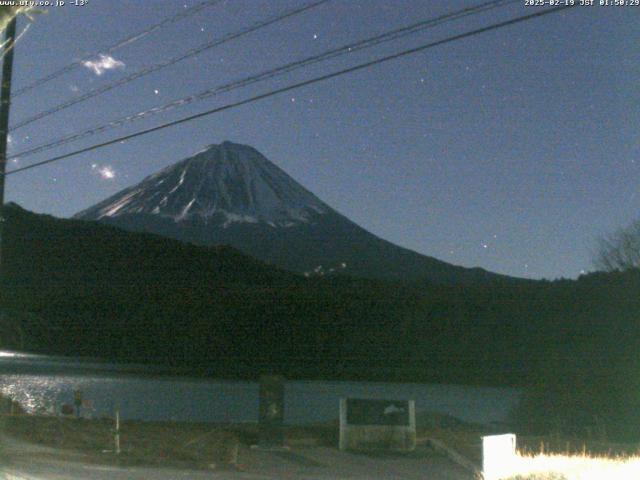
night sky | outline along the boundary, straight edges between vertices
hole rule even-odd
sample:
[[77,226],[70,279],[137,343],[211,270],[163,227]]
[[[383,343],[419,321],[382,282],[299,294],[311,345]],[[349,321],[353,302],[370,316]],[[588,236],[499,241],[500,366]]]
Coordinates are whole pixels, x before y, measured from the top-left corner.
[[[596,238],[640,217],[640,88],[640,7],[576,7],[576,8],[434,48],[424,52],[46,166],[7,177],[7,198],[32,211],[67,217],[212,143],[228,140],[251,145],[334,208],[381,238],[451,263],[529,278],[575,277],[591,269]],[[208,51],[12,132],[10,149],[12,153],[304,57],[401,26],[479,3],[469,1],[401,0],[333,0],[324,5]],[[305,2],[301,0],[237,0],[222,2],[113,52],[111,57],[81,67],[13,101],[11,119],[13,124],[90,90]],[[89,0],[86,6],[51,7],[47,14],[37,16],[16,47],[13,90],[88,54],[97,53],[125,37],[197,3],[193,0]],[[270,90],[285,85],[542,8],[525,6],[523,2],[451,23],[394,42],[355,53],[281,77],[192,104],[46,153],[10,162],[9,169]],[[28,23],[21,18],[19,31]]]

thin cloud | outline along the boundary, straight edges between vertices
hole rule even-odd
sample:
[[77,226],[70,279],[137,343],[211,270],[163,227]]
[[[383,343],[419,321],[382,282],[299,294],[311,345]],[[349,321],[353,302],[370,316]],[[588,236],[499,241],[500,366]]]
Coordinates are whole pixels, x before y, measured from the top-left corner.
[[116,178],[116,173],[114,169],[109,165],[105,165],[101,166],[95,163],[91,165],[92,170],[104,180],[112,180]]
[[98,172],[103,179],[110,180],[115,178],[116,174],[112,167],[108,166],[104,166],[99,169]]
[[92,60],[84,61],[83,64],[85,67],[93,71],[96,75],[101,76],[106,70],[112,70],[118,68],[125,68],[124,62],[117,60],[110,55],[100,54],[98,60]]

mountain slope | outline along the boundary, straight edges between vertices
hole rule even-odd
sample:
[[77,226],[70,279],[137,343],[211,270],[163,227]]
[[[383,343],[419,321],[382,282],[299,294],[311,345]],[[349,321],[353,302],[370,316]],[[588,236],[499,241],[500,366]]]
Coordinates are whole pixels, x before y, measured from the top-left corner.
[[213,145],[191,157],[148,177],[138,184],[120,192],[94,206],[75,215],[78,219],[100,221],[133,231],[149,232],[201,245],[216,245],[227,244],[261,260],[291,271],[308,274],[328,274],[336,271],[360,277],[412,281],[421,280],[447,284],[501,281],[509,278],[481,270],[458,267],[395,245],[372,234],[337,212],[308,191],[252,147],[225,142],[220,145]]

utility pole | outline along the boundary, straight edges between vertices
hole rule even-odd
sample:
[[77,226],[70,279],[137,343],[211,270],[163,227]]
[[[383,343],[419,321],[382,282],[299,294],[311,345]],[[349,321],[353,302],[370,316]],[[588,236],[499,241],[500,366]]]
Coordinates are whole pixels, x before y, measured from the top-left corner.
[[5,32],[4,47],[5,54],[3,59],[2,74],[2,78],[0,88],[0,275],[3,271],[4,257],[4,205],[5,177],[7,158],[7,149],[9,129],[9,117],[11,98],[11,85],[17,20],[17,15],[8,24]]

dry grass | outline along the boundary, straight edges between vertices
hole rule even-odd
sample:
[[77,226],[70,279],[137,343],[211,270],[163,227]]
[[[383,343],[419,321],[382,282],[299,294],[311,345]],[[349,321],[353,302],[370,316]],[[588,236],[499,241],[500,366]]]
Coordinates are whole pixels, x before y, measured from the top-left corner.
[[109,419],[99,420],[91,420],[23,415],[5,416],[3,432],[7,435],[29,443],[47,446],[60,450],[63,456],[65,452],[85,454],[91,460],[110,463],[176,466],[194,468],[229,467],[236,463],[240,444],[238,433],[222,425],[161,422],[142,422],[126,421],[121,423],[120,435],[121,455],[114,455],[114,421]]
[[640,457],[603,457],[584,455],[539,454],[537,455],[517,455],[509,467],[512,474],[501,477],[510,480],[629,480],[640,479]]
[[[624,444],[609,442],[599,439],[591,439],[554,435],[545,436],[517,436],[518,453],[510,467],[511,476],[502,476],[506,480],[640,480],[640,446],[636,444]],[[478,466],[482,464],[482,449],[481,436],[493,433],[477,425],[449,421],[446,417],[424,414],[418,420],[418,433],[419,437],[439,440]]]
[[[127,465],[169,466],[183,468],[208,469],[213,468],[234,468],[238,460],[238,455],[243,448],[259,443],[260,433],[258,424],[229,424],[123,421],[120,428],[121,455],[114,455],[114,419],[97,419],[93,420],[20,414],[16,415],[3,415],[0,419],[2,423],[1,433],[28,443],[55,448],[57,457],[71,459],[77,455],[82,455],[85,462]],[[336,421],[323,424],[285,428],[284,432],[287,445],[306,446],[319,445],[335,447],[338,442],[338,425]]]
[[530,455],[543,453],[569,455],[567,456],[585,455],[596,457],[625,457],[634,456],[640,452],[638,444],[626,444],[588,438],[554,435],[548,435],[546,436],[517,436],[518,449],[521,453]]
[[543,437],[518,436],[518,452],[511,460],[502,458],[500,468],[505,468],[504,473],[499,479],[504,480],[629,480],[640,479],[640,450],[638,444],[622,444],[589,439],[552,435]]

